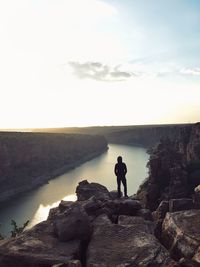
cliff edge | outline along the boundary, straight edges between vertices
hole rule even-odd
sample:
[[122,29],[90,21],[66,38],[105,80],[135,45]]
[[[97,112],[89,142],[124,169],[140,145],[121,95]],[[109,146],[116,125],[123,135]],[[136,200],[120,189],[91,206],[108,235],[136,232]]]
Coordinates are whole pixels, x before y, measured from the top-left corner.
[[196,188],[195,193],[196,198],[194,200],[188,199],[171,199],[169,204],[162,201],[158,209],[152,213],[149,209],[144,209],[138,199],[134,196],[127,198],[117,198],[117,191],[113,191],[109,192],[103,185],[96,183],[90,183],[84,179],[76,188],[77,198],[77,202],[61,201],[58,207],[51,209],[47,220],[40,223],[35,226],[30,230],[26,230],[15,238],[10,238],[0,242],[0,267],[23,267],[27,266],[36,267],[126,267],[195,267],[200,266],[200,240],[199,236],[200,208],[200,188]]

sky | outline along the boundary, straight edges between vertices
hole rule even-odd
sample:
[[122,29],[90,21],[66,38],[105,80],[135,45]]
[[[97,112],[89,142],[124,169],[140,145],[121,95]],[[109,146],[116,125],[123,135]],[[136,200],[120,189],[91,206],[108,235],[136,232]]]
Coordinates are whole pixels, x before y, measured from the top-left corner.
[[17,128],[50,127],[105,125],[129,125],[179,123],[192,123],[200,120],[200,0],[68,0],[0,0],[0,128]]

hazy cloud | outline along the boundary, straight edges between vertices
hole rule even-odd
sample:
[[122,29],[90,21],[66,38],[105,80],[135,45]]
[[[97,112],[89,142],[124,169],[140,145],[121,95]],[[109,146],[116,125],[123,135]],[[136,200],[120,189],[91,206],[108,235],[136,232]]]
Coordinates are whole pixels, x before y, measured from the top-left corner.
[[180,70],[180,73],[185,75],[200,76],[200,68],[198,67],[194,67],[196,68],[185,68]]
[[87,62],[83,63],[71,61],[69,64],[73,69],[75,75],[82,79],[86,78],[93,79],[100,81],[123,81],[128,79],[134,76],[136,76],[136,74],[131,72],[121,70],[121,66],[119,65],[112,67],[114,66],[109,66],[105,64],[103,64],[99,62]]

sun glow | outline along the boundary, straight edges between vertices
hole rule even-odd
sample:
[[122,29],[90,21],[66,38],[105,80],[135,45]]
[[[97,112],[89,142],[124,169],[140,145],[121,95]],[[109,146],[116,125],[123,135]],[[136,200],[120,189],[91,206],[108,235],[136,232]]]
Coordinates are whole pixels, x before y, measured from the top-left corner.
[[[35,128],[73,126],[107,125],[169,123],[194,121],[198,120],[200,95],[199,86],[199,66],[184,66],[170,59],[166,60],[166,53],[161,61],[164,44],[159,36],[163,37],[163,31],[158,30],[159,35],[149,31],[149,25],[155,18],[147,21],[143,16],[143,12],[135,14],[138,6],[134,3],[125,4],[125,1],[119,5],[109,1],[91,0],[56,1],[42,0],[33,1],[29,0],[9,1],[0,1],[0,31],[3,42],[0,43],[0,77],[0,111],[1,117],[0,128]],[[75,62],[80,69],[73,69],[68,62]],[[130,9],[135,15],[128,16]],[[145,15],[146,8],[142,6]],[[172,43],[168,43],[169,49]]]

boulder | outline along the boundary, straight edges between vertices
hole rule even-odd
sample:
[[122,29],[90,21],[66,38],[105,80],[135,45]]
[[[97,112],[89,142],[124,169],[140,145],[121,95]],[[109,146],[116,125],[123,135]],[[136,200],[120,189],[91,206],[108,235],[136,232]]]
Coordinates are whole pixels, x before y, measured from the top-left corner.
[[164,218],[166,214],[169,210],[169,201],[161,201],[161,202],[158,207],[156,211],[155,211],[153,216],[155,220],[157,220],[164,219]]
[[199,264],[200,267],[200,246],[199,246],[194,255],[192,259],[195,263]]
[[62,213],[63,212],[69,209],[70,207],[71,209],[71,206],[75,203],[72,201],[67,201],[61,200],[61,202],[60,202],[58,207],[60,212]]
[[109,199],[109,192],[106,187],[100,184],[96,183],[90,183],[86,180],[80,182],[76,189],[76,192],[78,201],[83,201],[88,199],[93,196],[100,199]]
[[130,199],[116,199],[118,200],[109,201],[105,204],[108,208],[112,210],[113,214],[122,215],[126,215],[135,216],[140,209],[142,208],[140,202],[138,200]]
[[[109,192],[109,194],[110,198],[114,200],[119,198],[118,195],[118,191],[117,190],[113,190]],[[123,193],[121,192],[120,196],[123,197]]]
[[55,217],[59,216],[60,212],[59,208],[57,207],[53,208],[52,207],[49,211],[48,217],[47,220],[52,221],[53,221]]
[[170,258],[169,253],[158,241],[153,235],[145,232],[138,229],[138,225],[137,223],[133,225],[104,225],[96,227],[94,231],[90,242],[88,247],[86,261],[86,267],[120,267],[124,266],[145,267],[149,266],[158,267],[173,267],[177,266],[175,262]]
[[74,205],[62,214],[56,218],[55,217],[54,227],[55,233],[60,241],[66,242],[67,241],[76,239],[81,240],[88,240],[90,236],[92,231],[92,227],[88,216],[83,208],[78,203],[74,203]]
[[68,264],[72,260],[80,260],[80,240],[75,240],[64,243],[59,241],[55,236],[53,226],[49,222],[45,221],[45,222],[40,223],[31,229],[26,231],[17,237],[1,241],[0,246],[0,267],[17,267],[15,266],[23,267],[31,266],[32,267],[42,267],[40,266],[48,267],[56,264],[63,263]]
[[103,202],[94,196],[92,196],[92,197],[83,203],[82,206],[85,210],[88,215],[96,216],[102,213],[101,209],[103,208]]
[[179,199],[170,199],[169,204],[169,212],[174,212],[178,211],[194,209],[195,207],[193,200],[189,198],[183,198]]
[[67,264],[63,263],[57,264],[50,267],[82,267],[82,265],[80,261],[78,260],[72,260],[73,261],[69,261]]
[[102,214],[98,216],[98,218],[97,216],[93,222],[92,221],[93,226],[105,225],[108,224],[110,225],[112,223],[108,216],[106,215],[108,214]]
[[139,209],[136,215],[141,217],[145,220],[147,220],[152,221],[153,219],[151,211],[148,209]]
[[137,225],[137,230],[143,232],[151,234],[154,234],[155,224],[153,222],[147,221],[145,220],[141,217],[130,216],[120,215],[118,219],[118,224],[121,225]]
[[161,238],[163,243],[171,252],[173,256],[177,259],[179,259],[183,257],[187,259],[192,259],[200,264],[200,253],[198,252],[200,248],[200,210],[188,210],[184,211],[180,211],[172,213],[167,213],[162,226],[162,234]]
[[180,267],[199,267],[199,264],[198,263],[191,260],[185,259],[186,258],[181,258],[179,261]]
[[200,208],[200,185],[198,185],[194,190],[194,192],[193,199],[196,206]]

